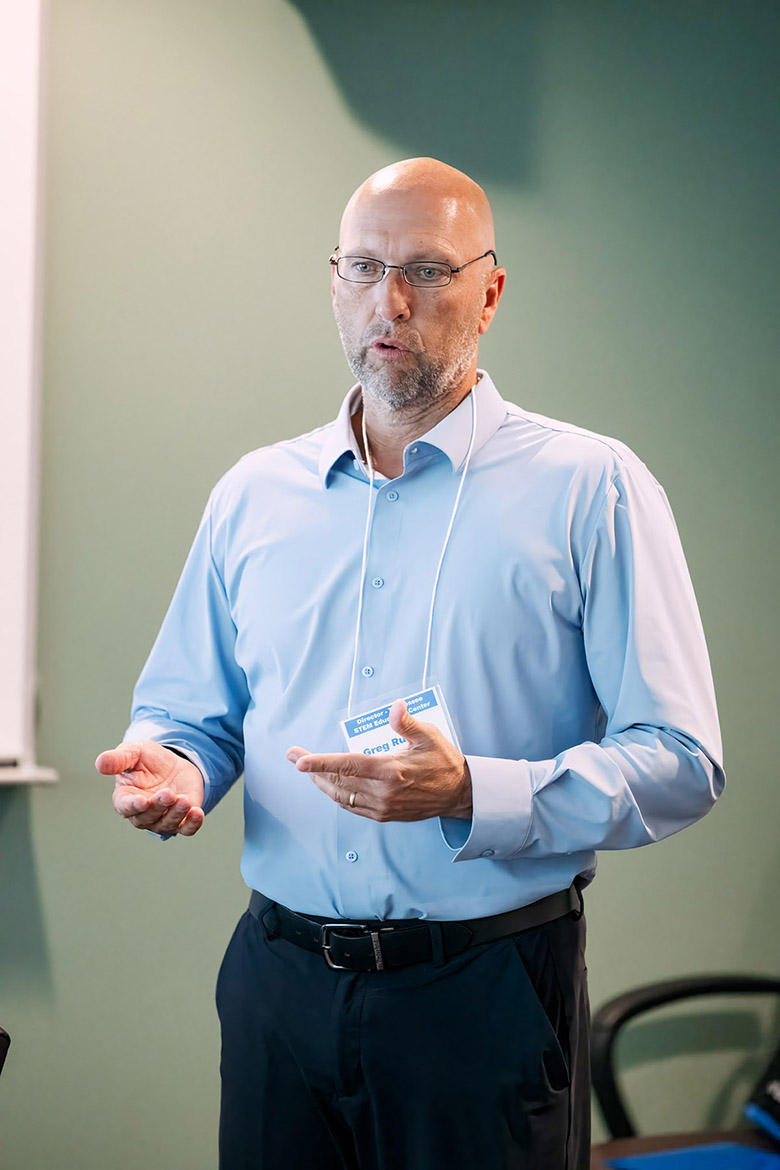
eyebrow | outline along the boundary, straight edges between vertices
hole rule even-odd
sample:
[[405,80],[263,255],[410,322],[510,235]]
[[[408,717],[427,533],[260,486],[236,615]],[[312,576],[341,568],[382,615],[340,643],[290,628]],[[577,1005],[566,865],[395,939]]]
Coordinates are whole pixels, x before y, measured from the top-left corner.
[[[447,258],[441,253],[435,252],[417,251],[405,260],[404,264],[426,261],[437,263],[446,264],[451,267],[456,267],[454,260]],[[342,252],[343,255],[361,256],[378,260],[381,258],[366,250],[351,250],[348,252]]]
[[419,251],[413,254],[405,263],[412,263],[420,261],[428,261],[447,264],[451,267],[455,266],[453,260],[444,257],[443,253]]

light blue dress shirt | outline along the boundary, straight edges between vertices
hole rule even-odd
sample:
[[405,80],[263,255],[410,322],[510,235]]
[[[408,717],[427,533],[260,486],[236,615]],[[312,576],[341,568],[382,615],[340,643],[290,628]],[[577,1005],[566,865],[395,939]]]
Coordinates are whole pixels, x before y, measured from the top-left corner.
[[[207,813],[244,772],[245,840],[241,870],[247,885],[298,911],[341,918],[479,918],[532,902],[595,870],[595,850],[640,846],[676,832],[705,814],[724,786],[717,712],[704,636],[676,527],[664,492],[638,457],[617,441],[524,410],[503,400],[486,372],[479,371],[475,446],[440,577],[432,635],[430,677],[441,685],[473,780],[473,818],[375,823],[335,804],[285,758],[291,744],[319,753],[346,750],[337,718],[347,706],[369,485],[350,421],[361,400],[359,386],[350,391],[335,421],[303,436],[249,453],[222,478],[212,493],[164,623],[136,687],[128,740],[150,738],[188,754],[204,774]],[[410,694],[421,681],[431,588],[471,435],[472,406],[469,398],[405,450],[403,475],[375,483],[354,698],[359,710],[389,692]]]

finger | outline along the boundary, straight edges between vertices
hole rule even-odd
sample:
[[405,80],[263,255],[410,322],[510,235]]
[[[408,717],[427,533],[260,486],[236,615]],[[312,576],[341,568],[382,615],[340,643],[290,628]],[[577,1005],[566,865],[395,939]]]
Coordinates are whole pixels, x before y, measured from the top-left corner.
[[[359,781],[337,783],[331,774],[314,772],[310,774],[312,780],[321,791],[346,812],[366,819],[379,820],[388,819],[373,805],[370,791],[364,788],[354,787]],[[353,794],[355,799],[351,805],[350,799]]]
[[310,754],[307,750],[299,746],[294,746],[287,749],[286,757],[289,761],[295,764],[302,757]]
[[145,793],[125,787],[115,789],[113,801],[115,811],[126,818],[146,811],[149,806],[149,797]]
[[343,796],[344,791],[343,787],[334,783],[334,778],[332,774],[326,773],[312,772],[311,779],[317,788],[336,803],[344,803],[348,800],[348,796]]
[[[355,803],[359,799],[358,794],[362,791],[360,778],[344,778],[332,773],[311,772],[311,779],[316,786],[335,803],[350,811],[354,811],[355,805],[350,806],[351,793],[355,793]],[[368,799],[365,794],[360,797],[362,805],[367,805]]]
[[131,822],[135,827],[163,833],[172,833],[177,831],[181,823],[194,806],[189,798],[180,795],[172,806],[162,809],[156,806],[152,806],[147,810],[129,818]]
[[313,782],[326,796],[341,807],[347,812],[370,819],[382,819],[381,814],[376,807],[375,794],[371,791],[377,782],[358,778],[345,779],[330,773],[311,772],[310,776]]
[[299,757],[295,765],[299,771],[314,773],[330,773],[346,780],[359,778],[390,779],[393,766],[390,761],[377,756],[345,753],[334,753],[325,755],[305,754]]
[[406,739],[409,747],[430,743],[431,738],[430,732],[433,725],[422,723],[409,714],[405,700],[396,700],[391,706],[389,712],[389,721],[391,728]]
[[[381,798],[384,784],[369,780],[355,778],[347,780],[329,773],[311,772],[311,779],[318,788],[335,803],[339,804],[345,811],[360,817],[380,822],[395,818],[389,817],[381,799],[377,802],[377,789]],[[354,802],[350,804],[350,798],[354,793]]]
[[117,777],[113,798],[114,808],[122,815],[127,816],[139,814],[152,809],[156,815],[161,815],[169,809],[177,799],[176,794],[167,789],[163,789],[155,793],[151,793]]
[[205,815],[202,809],[198,807],[193,807],[179,825],[178,830],[179,835],[186,836],[192,836],[201,828],[205,819]]
[[102,752],[95,761],[95,769],[102,774],[113,775],[134,769],[140,758],[142,748],[140,744],[120,744],[117,748]]

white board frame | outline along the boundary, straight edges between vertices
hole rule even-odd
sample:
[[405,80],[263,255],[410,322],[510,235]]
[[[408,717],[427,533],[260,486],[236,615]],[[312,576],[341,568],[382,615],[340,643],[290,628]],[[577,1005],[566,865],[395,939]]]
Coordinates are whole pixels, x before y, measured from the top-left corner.
[[36,684],[36,640],[40,401],[40,208],[41,0],[0,0],[0,291],[0,784],[56,781],[57,773],[36,763],[34,744]]

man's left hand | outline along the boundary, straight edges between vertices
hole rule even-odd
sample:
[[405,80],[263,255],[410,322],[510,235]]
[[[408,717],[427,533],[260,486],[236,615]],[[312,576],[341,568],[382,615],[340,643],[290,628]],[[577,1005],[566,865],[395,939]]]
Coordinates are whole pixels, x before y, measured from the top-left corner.
[[369,755],[342,753],[315,755],[300,747],[290,747],[286,757],[302,772],[309,772],[315,784],[330,798],[355,814],[378,821],[415,821],[441,816],[468,818],[472,815],[471,779],[466,759],[434,725],[420,722],[409,715],[404,700],[398,700],[390,707],[389,718],[391,728],[407,740],[407,748],[393,755]]

